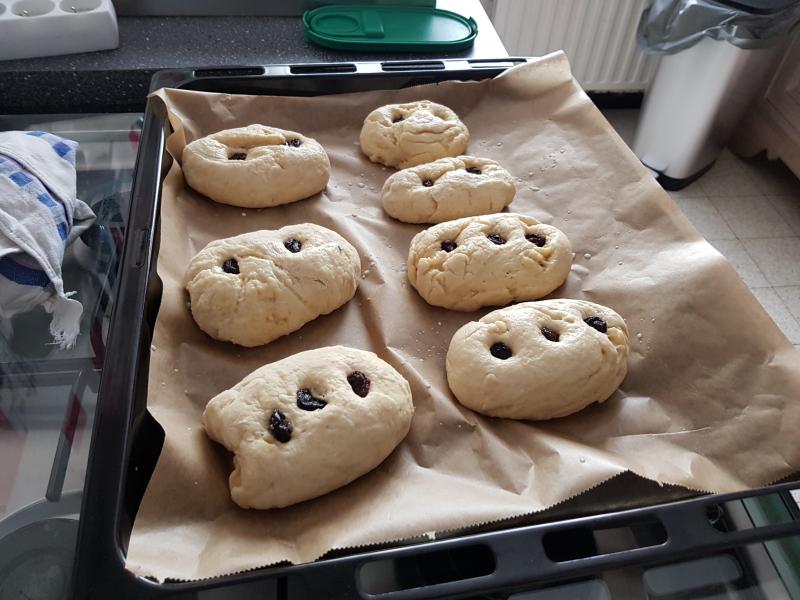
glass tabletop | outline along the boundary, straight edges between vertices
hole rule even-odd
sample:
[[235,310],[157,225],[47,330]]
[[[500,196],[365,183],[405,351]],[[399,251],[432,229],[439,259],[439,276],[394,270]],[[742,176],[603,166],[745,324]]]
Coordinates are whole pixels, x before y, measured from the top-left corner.
[[49,331],[50,316],[41,306],[0,322],[0,598],[62,598],[71,569],[97,392],[105,355],[105,343],[117,282],[117,274],[123,246],[132,179],[141,126],[141,114],[127,114],[27,115],[0,116],[0,130],[45,130],[79,142],[76,159],[78,197],[88,204],[98,217],[92,226],[66,249],[63,264],[64,288],[83,304],[80,334],[74,347],[66,351],[53,344]]

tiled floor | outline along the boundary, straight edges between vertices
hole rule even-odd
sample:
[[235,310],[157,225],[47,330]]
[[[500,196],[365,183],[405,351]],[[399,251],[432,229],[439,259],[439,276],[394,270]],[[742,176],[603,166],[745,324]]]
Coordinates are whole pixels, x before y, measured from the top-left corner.
[[[800,348],[800,181],[782,163],[761,158],[739,159],[726,150],[711,170],[689,187],[670,194],[694,225],[732,264],[773,319],[792,343]],[[639,110],[607,110],[604,114],[625,140],[632,146]]]

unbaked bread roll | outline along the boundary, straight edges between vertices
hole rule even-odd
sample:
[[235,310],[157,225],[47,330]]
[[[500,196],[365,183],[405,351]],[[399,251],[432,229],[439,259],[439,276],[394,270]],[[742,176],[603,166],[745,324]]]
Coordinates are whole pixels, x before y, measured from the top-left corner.
[[384,210],[391,216],[406,223],[438,223],[464,217],[500,212],[512,201],[516,192],[513,177],[496,162],[490,159],[467,156],[461,156],[454,158],[445,158],[399,171],[388,178],[383,186],[381,194]]
[[299,133],[257,124],[221,131],[193,141],[183,148],[181,165],[185,179],[192,188],[217,202],[241,207],[256,208],[277,206],[312,196],[325,188],[330,176],[330,162],[324,149],[317,141]]
[[629,347],[627,328],[623,318],[608,307],[586,301],[558,299],[518,304],[491,312],[479,320],[468,323],[458,330],[452,338],[446,357],[447,380],[451,390],[461,404],[485,415],[518,419],[541,420],[566,416],[596,402],[603,402],[614,393],[626,376]]
[[184,283],[190,298],[191,313],[199,327],[213,338],[249,347],[262,345],[298,329],[317,317],[331,312],[349,301],[355,293],[360,275],[360,258],[355,248],[336,232],[314,224],[306,223],[287,226],[277,230],[261,230],[211,242],[192,259],[185,274]]
[[371,161],[401,169],[449,156],[457,156],[464,153],[469,140],[469,134],[467,128],[451,108],[426,100],[401,104],[392,104],[381,107],[371,112],[364,121],[360,135],[360,142],[362,150]]
[[408,434],[414,410],[409,384],[397,371],[373,353],[341,346],[336,346],[303,352],[257,369],[232,388],[219,394],[209,402],[203,414],[203,423],[208,436],[234,453],[234,469],[229,478],[231,497],[240,507],[265,509],[286,506],[322,495],[346,484],[376,468]]
[[448,221],[429,228],[416,235],[411,242],[407,265],[408,280],[429,304],[462,311],[472,311],[482,307],[504,305],[517,301],[538,299],[548,294],[563,284],[570,270],[572,259],[571,245],[565,234],[555,227],[540,223],[532,217],[511,213],[502,213]]

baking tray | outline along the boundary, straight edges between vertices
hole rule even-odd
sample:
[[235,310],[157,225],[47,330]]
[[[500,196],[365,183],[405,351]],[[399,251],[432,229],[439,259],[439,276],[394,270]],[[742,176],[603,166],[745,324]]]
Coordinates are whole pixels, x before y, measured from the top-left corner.
[[[169,126],[162,105],[148,101],[136,167],[120,282],[99,393],[86,479],[71,594],[75,598],[195,598],[199,592],[247,583],[277,592],[277,597],[332,598],[384,598],[389,599],[454,598],[534,588],[557,581],[566,581],[618,568],[673,561],[779,537],[800,533],[796,509],[788,522],[735,531],[724,526],[724,503],[743,498],[787,493],[800,485],[792,481],[735,494],[707,495],[672,486],[660,486],[627,473],[560,506],[527,517],[403,543],[331,552],[313,563],[267,567],[233,575],[192,582],[169,581],[161,583],[135,575],[125,569],[125,554],[135,515],[163,444],[164,432],[147,411],[146,396],[151,337],[161,297],[161,284],[156,272],[161,184],[172,161],[163,148]],[[166,87],[213,92],[305,96],[405,87],[449,80],[479,80],[493,77],[528,58],[503,58],[282,65],[169,70],[155,74],[150,90]],[[593,550],[592,536],[600,530],[627,528],[636,542],[626,550],[604,554]],[[389,562],[393,564],[396,580],[390,588],[380,589],[366,582]],[[589,551],[574,552],[578,546]]]

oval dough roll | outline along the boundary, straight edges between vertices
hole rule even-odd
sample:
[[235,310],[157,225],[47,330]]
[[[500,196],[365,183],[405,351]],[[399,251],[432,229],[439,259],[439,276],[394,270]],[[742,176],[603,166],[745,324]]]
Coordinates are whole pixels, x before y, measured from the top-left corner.
[[256,124],[222,131],[197,139],[185,146],[182,155],[181,165],[185,179],[192,188],[217,202],[241,207],[256,208],[277,206],[309,197],[325,189],[330,176],[330,162],[324,149],[317,141],[299,133]]
[[287,226],[277,230],[261,230],[211,242],[191,260],[184,278],[184,284],[189,294],[192,316],[200,328],[213,338],[249,347],[265,344],[298,329],[308,322],[341,306],[351,299],[356,290],[360,274],[360,259],[356,249],[337,233],[315,224],[306,223]]
[[467,156],[460,156],[455,158],[443,158],[436,161],[402,170],[392,175],[386,180],[381,193],[384,210],[392,217],[408,223],[438,223],[463,217],[500,212],[512,201],[516,192],[513,177],[496,162],[490,159]]
[[259,368],[230,389],[219,394],[209,402],[203,414],[203,423],[208,436],[234,453],[234,469],[229,478],[231,497],[240,507],[265,509],[286,506],[322,495],[346,484],[376,468],[408,434],[414,410],[409,384],[396,370],[373,353],[341,346],[335,346],[302,352]]
[[419,233],[412,240],[408,256],[407,273],[409,281],[429,304],[462,311],[472,311],[485,306],[505,305],[517,301],[538,299],[548,294],[563,284],[570,270],[572,259],[571,245],[565,234],[555,227],[540,223],[532,217],[511,213],[502,213],[460,219],[441,223]]
[[451,340],[446,359],[447,379],[453,393],[461,404],[485,415],[518,419],[541,420],[565,416],[580,410],[595,402],[603,402],[615,392],[626,376],[629,347],[627,327],[623,319],[610,308],[586,301],[557,299],[519,304],[491,312],[479,320],[468,323],[458,330]]
[[469,141],[469,133],[466,127],[456,114],[448,107],[426,100],[401,104],[390,104],[374,110],[365,118],[360,135],[361,148],[371,161],[397,168],[404,168],[433,161],[439,158],[463,154]]

